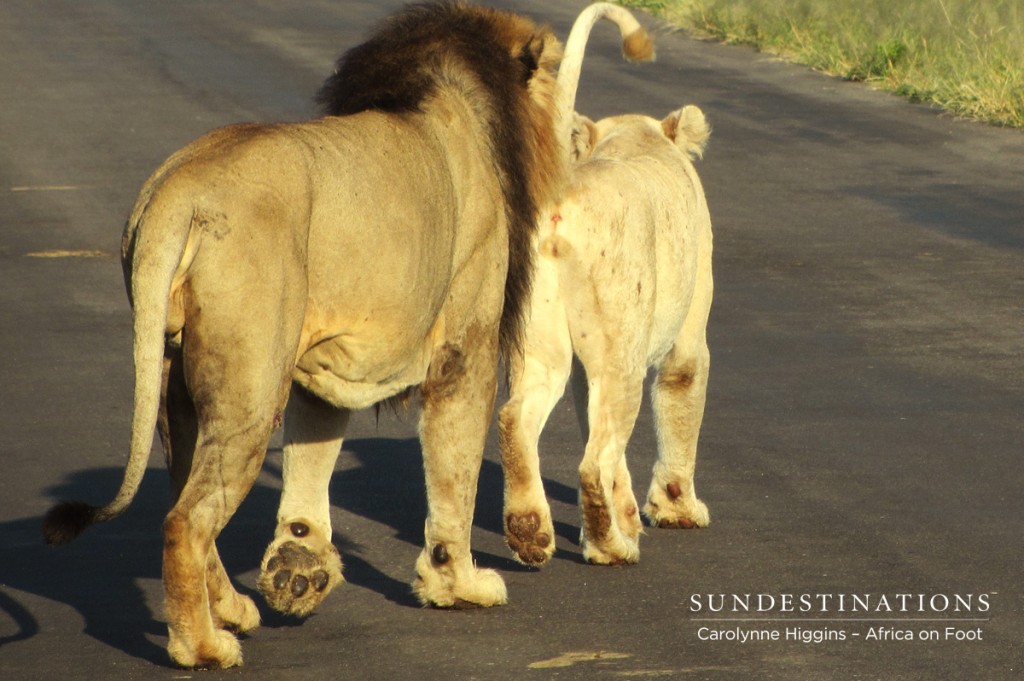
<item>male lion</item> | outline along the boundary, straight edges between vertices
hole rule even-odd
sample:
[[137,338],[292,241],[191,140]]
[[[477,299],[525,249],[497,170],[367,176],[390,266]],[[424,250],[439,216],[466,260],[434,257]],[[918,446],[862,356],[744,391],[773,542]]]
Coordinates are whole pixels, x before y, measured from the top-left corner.
[[[580,116],[570,134],[576,165],[562,201],[542,218],[535,240],[535,269],[523,355],[513,362],[510,398],[499,413],[500,441],[505,479],[505,534],[509,546],[523,563],[543,565],[554,552],[554,528],[540,477],[538,443],[541,430],[572,374],[576,408],[586,445],[580,471],[581,542],[585,559],[596,564],[636,563],[641,524],[624,453],[640,407],[645,375],[652,365],[658,372],[653,388],[659,455],[644,511],[654,524],[664,527],[703,527],[710,521],[706,506],[696,497],[693,480],[698,434],[703,414],[709,362],[705,331],[712,298],[712,237],[709,211],[692,160],[701,155],[710,132],[701,110],[690,105],[659,121],[640,115],[615,116],[594,123]],[[561,119],[569,121],[578,77],[563,65],[559,73]],[[570,371],[574,352],[585,368],[585,376]],[[566,43],[566,62],[574,39]]]
[[332,544],[327,490],[351,409],[363,408],[419,385],[422,398],[421,434],[428,502],[424,547],[416,563],[416,593],[424,604],[492,606],[506,601],[505,585],[495,571],[475,569],[469,547],[477,475],[496,391],[497,357],[516,343],[531,270],[529,241],[541,205],[551,204],[561,187],[566,153],[554,134],[555,70],[562,47],[551,31],[515,14],[444,2],[410,7],[387,20],[367,42],[349,51],[318,95],[329,116],[300,124],[238,125],[214,131],[171,156],[145,184],[124,232],[122,260],[134,317],[135,398],[130,456],[121,489],[111,504],[98,508],[75,502],[56,506],[46,518],[45,535],[52,544],[68,541],[91,523],[119,516],[137,491],[158,424],[173,483],[175,502],[164,523],[163,576],[171,658],[184,667],[227,668],[243,661],[234,631],[252,630],[260,621],[254,602],[234,590],[215,547],[215,539],[255,482],[273,429],[285,418],[284,484],[275,538],[265,554],[259,585],[273,607],[294,614],[308,614],[342,578],[340,557]]

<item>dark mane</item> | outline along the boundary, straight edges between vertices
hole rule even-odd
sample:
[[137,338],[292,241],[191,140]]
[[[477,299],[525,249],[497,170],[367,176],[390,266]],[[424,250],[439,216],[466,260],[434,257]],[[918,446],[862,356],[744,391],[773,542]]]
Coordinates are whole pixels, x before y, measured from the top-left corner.
[[447,88],[458,88],[486,123],[490,148],[504,196],[505,210],[509,225],[509,267],[501,325],[502,354],[517,346],[521,332],[523,310],[530,286],[531,254],[529,240],[535,225],[539,202],[548,197],[535,196],[534,165],[544,165],[544,140],[536,140],[537,117],[528,87],[538,68],[552,69],[553,65],[538,65],[546,34],[523,19],[509,13],[448,1],[415,4],[386,19],[366,42],[349,50],[338,62],[336,72],[325,81],[317,95],[317,101],[326,115],[350,115],[369,110],[400,114],[423,112],[428,99]]
[[511,58],[494,19],[499,13],[458,2],[443,1],[414,4],[385,19],[365,42],[347,51],[338,61],[335,73],[324,82],[315,99],[327,115],[347,115],[367,110],[376,110],[395,113],[419,111],[423,100],[436,91],[439,79],[443,76],[441,60],[454,57],[479,77],[481,85],[490,85],[493,92],[506,91],[510,77],[525,83],[531,74],[520,60]]

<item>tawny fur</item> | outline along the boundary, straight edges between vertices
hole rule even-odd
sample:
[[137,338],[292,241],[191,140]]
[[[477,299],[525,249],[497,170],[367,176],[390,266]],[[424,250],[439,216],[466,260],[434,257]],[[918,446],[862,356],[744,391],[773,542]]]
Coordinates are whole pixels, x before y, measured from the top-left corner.
[[513,366],[510,399],[500,412],[500,442],[506,477],[505,504],[506,539],[521,562],[543,565],[554,552],[553,527],[540,476],[538,439],[548,415],[568,383],[574,353],[586,371],[572,374],[573,391],[586,447],[580,467],[581,542],[586,560],[603,564],[634,563],[639,557],[638,541],[642,528],[624,453],[640,406],[643,382],[649,367],[659,372],[652,390],[658,438],[658,458],[644,511],[653,524],[665,527],[703,527],[710,521],[706,506],[696,497],[693,480],[698,435],[703,415],[709,360],[705,331],[712,299],[712,228],[703,190],[691,161],[702,154],[710,132],[700,109],[688,105],[660,121],[637,115],[616,116],[595,123],[577,116],[572,136],[576,165],[564,200],[543,217],[536,239],[537,259],[524,354]]
[[124,481],[115,501],[101,508],[73,504],[58,506],[47,519],[47,538],[66,542],[90,523],[114,517],[127,507],[138,488],[157,424],[166,450],[176,501],[164,523],[164,586],[171,658],[184,667],[228,667],[242,663],[240,645],[231,631],[253,629],[260,619],[252,601],[233,590],[213,542],[248,492],[262,464],[271,433],[285,415],[284,489],[274,540],[265,552],[259,585],[273,607],[298,616],[309,612],[341,579],[341,562],[332,543],[327,489],[351,409],[365,407],[423,384],[423,411],[420,426],[428,499],[425,546],[417,562],[416,593],[423,602],[440,606],[500,604],[507,596],[500,576],[473,566],[469,540],[478,471],[496,389],[498,353],[516,346],[532,270],[530,241],[541,207],[558,199],[567,159],[555,133],[555,73],[562,47],[549,30],[513,14],[453,2],[413,6],[383,24],[367,42],[348,53],[320,95],[330,116],[300,124],[240,125],[214,131],[169,157],[144,186],[124,232],[122,260],[134,315],[136,385],[131,450]]

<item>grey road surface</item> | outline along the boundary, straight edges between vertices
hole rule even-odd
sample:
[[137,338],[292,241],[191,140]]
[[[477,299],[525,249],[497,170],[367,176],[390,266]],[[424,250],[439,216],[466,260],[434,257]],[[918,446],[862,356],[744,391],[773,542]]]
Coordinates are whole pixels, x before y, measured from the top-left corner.
[[[578,544],[576,469],[582,448],[569,400],[558,405],[543,440],[545,481],[556,519],[559,549],[550,565],[539,571],[515,565],[501,538],[501,478],[492,436],[482,472],[474,537],[475,558],[505,576],[512,602],[494,610],[447,612],[418,608],[408,589],[426,515],[414,416],[362,415],[354,421],[332,484],[333,517],[348,581],[305,623],[265,613],[265,625],[244,639],[245,668],[213,675],[262,679],[1014,679],[1024,667],[1024,308],[1024,134],[965,122],[742,49],[704,43],[661,30],[656,65],[621,64],[613,30],[598,27],[585,64],[578,109],[592,117],[630,111],[662,116],[686,102],[700,105],[715,128],[702,172],[715,226],[716,297],[710,327],[711,381],[698,465],[698,491],[711,507],[712,525],[702,531],[647,530],[636,567],[606,568],[583,565]],[[311,97],[337,57],[398,3],[309,0],[139,3],[126,0],[4,0],[0,13],[0,679],[176,679],[202,676],[169,666],[161,605],[159,528],[169,495],[158,451],[130,513],[57,550],[41,544],[41,516],[59,498],[105,502],[115,491],[127,453],[131,405],[130,320],[117,254],[122,223],[143,180],[168,154],[213,127],[242,120],[297,120],[315,115]],[[276,440],[261,479],[220,540],[221,553],[242,590],[253,592],[258,561],[271,535],[281,470]],[[645,404],[628,454],[639,496],[646,491],[654,448],[649,406]],[[503,4],[550,22],[563,37],[583,3],[524,1]]]

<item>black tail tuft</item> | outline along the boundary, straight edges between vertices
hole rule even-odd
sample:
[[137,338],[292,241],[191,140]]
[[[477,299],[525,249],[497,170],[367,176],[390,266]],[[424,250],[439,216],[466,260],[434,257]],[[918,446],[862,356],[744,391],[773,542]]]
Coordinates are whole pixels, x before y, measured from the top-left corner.
[[97,508],[82,502],[64,502],[53,507],[46,515],[43,525],[43,533],[46,544],[57,545],[65,544],[73,540],[96,520]]

